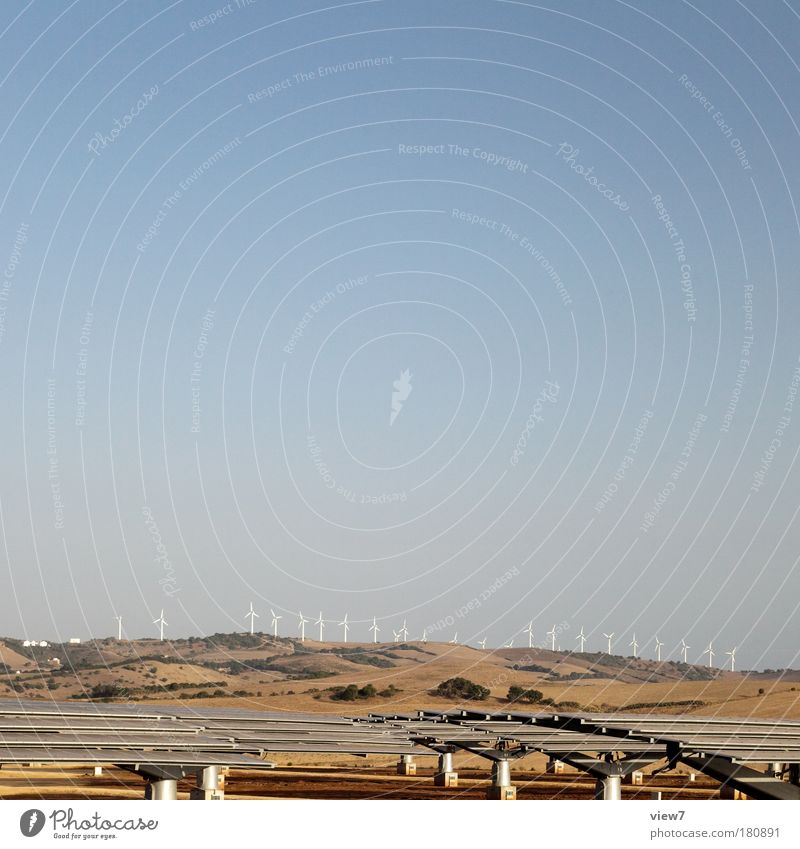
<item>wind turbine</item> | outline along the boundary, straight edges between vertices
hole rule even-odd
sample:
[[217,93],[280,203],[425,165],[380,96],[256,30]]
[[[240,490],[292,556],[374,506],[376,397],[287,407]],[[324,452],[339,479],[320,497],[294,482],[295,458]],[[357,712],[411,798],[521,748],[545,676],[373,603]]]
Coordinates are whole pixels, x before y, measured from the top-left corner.
[[513,648],[513,646],[514,640],[512,639],[509,643],[504,646],[504,648]]
[[371,628],[369,629],[373,635],[373,643],[378,643],[377,635],[380,630],[378,626],[377,627],[376,617],[373,617],[373,622]]
[[420,640],[423,644],[427,643],[427,628],[425,628],[420,639]]
[[735,670],[735,659],[736,647],[726,653],[730,658],[730,669],[733,673]]
[[121,616],[117,616],[115,617],[118,623],[118,641],[122,641],[122,618]]
[[580,641],[580,650],[579,648],[580,654],[584,652],[586,640],[586,634],[585,636],[583,625],[579,633],[575,639]]
[[301,642],[305,642],[305,625],[310,621],[303,616],[302,611],[298,611],[299,615],[299,621],[298,626],[300,630],[300,638]]
[[457,642],[457,631],[454,635],[454,637],[448,642],[451,644],[456,644]]
[[704,650],[703,654],[709,654],[708,668],[713,666],[713,660],[715,653],[713,650],[713,641],[710,641],[708,646],[706,650]]
[[686,640],[681,636],[681,654],[683,658],[683,663],[688,663],[689,652],[690,646],[686,645]]
[[338,624],[343,627],[344,638],[343,642],[347,644],[347,638],[349,627],[348,616],[347,612],[344,617],[343,621],[339,622]]
[[477,643],[480,646],[481,650],[485,650],[486,643],[487,639],[485,638]]
[[400,633],[399,631],[395,631],[393,630],[394,639],[393,640],[394,643],[398,643],[400,640]]
[[255,613],[252,602],[251,601],[249,612],[247,613],[245,618],[250,618],[250,634],[253,635],[254,633],[254,618],[258,618],[259,614]]
[[634,632],[632,641],[629,645],[634,648],[633,649],[633,657],[636,658],[637,656],[638,647],[638,643],[635,636],[635,632]]
[[533,621],[531,620],[527,628],[522,632],[528,634],[528,648],[533,648]]
[[322,642],[323,640],[323,630],[325,625],[325,621],[322,616],[322,612],[320,611],[318,619],[313,624],[319,627],[319,641]]
[[661,650],[664,644],[660,642],[658,637],[656,634],[655,641],[655,646],[657,658],[658,663],[662,660],[661,654]]
[[400,630],[400,634],[403,642],[406,642],[408,638],[408,631],[406,623],[406,619],[403,620],[403,625]]
[[159,619],[154,620],[153,624],[160,624],[160,640],[164,641],[164,626],[169,624],[164,620],[164,612],[162,608]]
[[278,638],[278,620],[283,616],[275,614],[274,610],[270,609],[270,613],[272,617],[272,627],[274,638]]
[[553,628],[547,632],[547,636],[551,638],[551,650],[554,651],[556,650],[556,625],[553,625]]
[[611,656],[612,650],[612,640],[614,636],[614,631],[609,634],[603,633],[603,636],[607,639],[608,643],[608,649],[607,653]]

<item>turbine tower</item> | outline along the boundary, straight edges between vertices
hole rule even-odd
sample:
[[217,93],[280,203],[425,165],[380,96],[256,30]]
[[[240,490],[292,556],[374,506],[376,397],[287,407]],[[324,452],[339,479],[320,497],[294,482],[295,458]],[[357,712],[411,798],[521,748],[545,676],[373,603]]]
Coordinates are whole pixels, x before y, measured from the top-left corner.
[[547,632],[547,636],[551,638],[551,650],[554,651],[556,650],[556,625],[554,624],[552,629]]
[[509,643],[504,646],[504,648],[513,648],[513,646],[514,640],[512,639]]
[[406,642],[408,638],[408,631],[406,621],[404,618],[403,624],[399,632],[403,641]]
[[272,617],[272,627],[274,638],[278,638],[278,621],[283,615],[277,615],[274,610],[270,609],[270,613]]
[[612,650],[612,642],[614,635],[614,631],[609,634],[604,633],[603,636],[607,639],[608,643],[608,649],[607,653],[611,656]]
[[579,634],[575,639],[580,641],[580,647],[579,652],[583,653],[585,649],[586,637],[583,626],[582,626]]
[[247,613],[245,618],[250,618],[250,634],[253,635],[254,633],[254,618],[258,618],[259,614],[255,613],[252,602],[251,601],[249,612]]
[[456,644],[457,642],[457,632],[455,632],[454,637],[448,642],[451,644]]
[[325,624],[325,620],[323,619],[322,612],[320,611],[318,619],[313,623],[319,627],[319,641],[322,642],[323,640],[323,631]]
[[373,617],[373,622],[371,628],[369,629],[372,633],[373,637],[373,643],[378,643],[377,635],[380,630],[378,626],[377,627],[376,617]]
[[688,663],[688,651],[691,647],[686,643],[684,638],[682,638],[681,643],[682,662],[685,664]]
[[159,618],[153,621],[153,624],[160,624],[160,641],[164,642],[164,627],[169,624],[164,620],[164,612],[162,608],[161,613]]
[[730,669],[733,673],[735,670],[735,660],[736,646],[726,653],[730,658]]
[[480,646],[481,650],[485,650],[486,643],[487,639],[485,638],[477,643]]
[[708,646],[706,650],[704,650],[703,654],[709,654],[708,666],[709,668],[713,666],[713,660],[715,653],[713,650],[713,641],[710,641]]
[[305,641],[305,625],[310,621],[303,616],[302,611],[298,611],[299,615],[299,621],[298,626],[300,630],[300,641],[303,642]]
[[635,632],[634,632],[632,641],[629,645],[634,648],[633,649],[633,657],[636,658],[637,656],[638,647],[638,643],[636,639]]
[[655,645],[657,660],[660,663],[662,659],[661,654],[661,650],[664,645],[661,641],[660,643],[658,636],[656,634],[655,641]]
[[393,629],[393,636],[394,634],[393,642],[397,644],[400,640],[400,632],[398,631],[394,631]]
[[533,648],[533,622],[531,619],[526,629],[522,632],[528,634],[528,648]]
[[122,641],[122,618],[123,617],[119,616],[114,617],[116,618],[118,625],[118,641]]
[[346,613],[344,617],[343,621],[339,622],[338,624],[343,627],[343,631],[344,637],[343,642],[347,643],[348,630],[349,630],[348,614]]
[[420,641],[424,644],[427,643],[427,628],[424,628],[423,631]]

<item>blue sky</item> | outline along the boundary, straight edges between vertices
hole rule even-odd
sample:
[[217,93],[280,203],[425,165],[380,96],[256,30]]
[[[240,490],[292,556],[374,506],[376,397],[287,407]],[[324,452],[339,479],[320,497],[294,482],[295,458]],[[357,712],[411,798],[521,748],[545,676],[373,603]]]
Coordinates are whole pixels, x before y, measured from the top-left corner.
[[266,630],[269,607],[283,614],[283,631],[293,633],[298,611],[354,620],[353,639],[367,639],[367,622],[377,615],[386,636],[406,617],[414,636],[507,643],[533,618],[539,643],[553,622],[563,623],[563,649],[583,626],[598,650],[605,630],[651,647],[657,633],[673,653],[682,636],[695,648],[739,646],[740,668],[797,665],[798,355],[798,42],[800,11],[796,3],[483,2],[87,3],[30,3],[3,18],[0,101],[9,121],[2,132],[0,344],[3,390],[2,555],[9,588],[0,602],[3,633],[50,638],[112,634],[117,613],[131,636],[148,634],[162,606],[173,635],[241,629],[251,599]]

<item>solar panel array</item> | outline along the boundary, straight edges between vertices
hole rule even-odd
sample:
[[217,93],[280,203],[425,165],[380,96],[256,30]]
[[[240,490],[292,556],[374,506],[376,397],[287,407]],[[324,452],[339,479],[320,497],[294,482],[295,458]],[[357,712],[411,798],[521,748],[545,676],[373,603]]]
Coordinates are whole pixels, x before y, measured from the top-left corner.
[[[0,700],[0,763],[58,762],[112,763],[146,773],[145,769],[181,765],[186,770],[217,766],[264,769],[275,765],[264,758],[271,753],[341,753],[355,755],[437,755],[465,750],[496,764],[540,752],[602,779],[627,775],[633,770],[662,761],[673,767],[682,762],[759,798],[799,798],[800,721],[647,715],[486,712],[478,710],[428,711],[348,717],[311,713],[269,712],[205,707]],[[768,771],[755,772],[754,764],[768,764]]]

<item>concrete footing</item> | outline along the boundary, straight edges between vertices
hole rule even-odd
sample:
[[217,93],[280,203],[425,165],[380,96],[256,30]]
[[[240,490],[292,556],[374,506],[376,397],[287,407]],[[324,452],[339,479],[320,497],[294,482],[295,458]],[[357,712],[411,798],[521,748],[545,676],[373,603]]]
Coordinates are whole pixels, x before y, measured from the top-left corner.
[[637,770],[633,771],[624,776],[622,780],[624,784],[631,785],[639,785],[639,786],[643,784],[644,772]]
[[407,776],[416,775],[416,764],[413,759],[413,755],[401,755],[401,759],[397,764],[397,774]]
[[508,760],[492,761],[491,784],[487,791],[487,799],[502,800],[516,800],[516,787],[511,785],[511,781],[510,764]]
[[662,800],[662,791],[652,791],[650,795],[651,800],[658,801]]
[[554,758],[549,758],[545,770],[546,774],[562,774],[564,771],[564,763]]
[[99,777],[103,775],[103,767],[101,766],[94,766],[93,770],[93,774],[95,777]]
[[190,798],[194,800],[224,800],[224,793],[221,787],[221,782],[225,780],[219,774],[218,766],[211,766],[196,772],[196,787],[190,791]]

